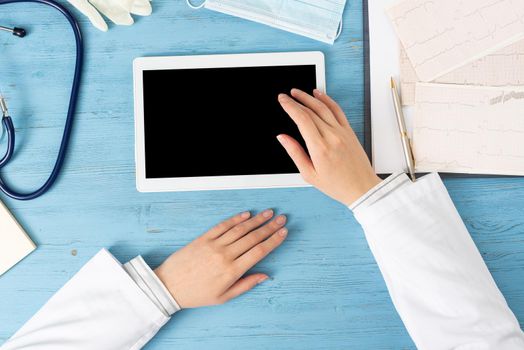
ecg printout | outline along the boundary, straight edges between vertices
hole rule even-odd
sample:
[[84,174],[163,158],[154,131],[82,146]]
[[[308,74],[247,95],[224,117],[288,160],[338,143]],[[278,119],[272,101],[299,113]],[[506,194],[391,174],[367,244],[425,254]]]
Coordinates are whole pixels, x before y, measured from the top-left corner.
[[[524,39],[505,48],[462,67],[435,80],[435,83],[502,87],[503,86],[524,86]],[[415,91],[416,83],[420,81],[405,51],[401,49],[400,57],[402,101],[403,105],[407,106],[415,104]]]
[[519,41],[524,39],[524,0],[402,0],[388,9],[387,13],[420,80],[424,82],[430,82],[467,64]]
[[524,87],[520,88],[475,87],[468,86],[419,83],[416,87],[416,108],[414,120],[413,146],[417,172],[430,172],[434,171],[458,173],[504,175],[524,175]]

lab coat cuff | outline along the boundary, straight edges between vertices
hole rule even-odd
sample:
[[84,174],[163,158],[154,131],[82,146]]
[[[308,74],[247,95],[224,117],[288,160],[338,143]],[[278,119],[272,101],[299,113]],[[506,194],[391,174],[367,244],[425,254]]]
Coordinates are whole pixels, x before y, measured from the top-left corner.
[[176,301],[165,286],[160,280],[154,272],[147,264],[141,256],[138,256],[125,264],[124,263],[124,268],[139,287],[160,310],[168,317],[172,315],[181,309]]
[[349,209],[353,211],[357,210],[361,210],[365,208],[370,206],[376,202],[387,196],[387,195],[401,187],[405,186],[411,182],[408,177],[405,173],[396,173],[391,175],[371,189],[365,194],[359,198],[359,199],[349,206]]
[[438,198],[448,204],[451,200],[442,181],[437,173],[431,173],[419,178],[416,182],[411,182],[405,174],[405,181],[399,180],[395,185],[392,181],[391,184],[384,188],[385,192],[375,200],[366,203],[357,207],[353,210],[355,217],[360,224],[369,228],[373,227],[381,224],[381,220],[392,215],[398,215],[405,212],[413,206],[422,205],[418,202],[425,198]]

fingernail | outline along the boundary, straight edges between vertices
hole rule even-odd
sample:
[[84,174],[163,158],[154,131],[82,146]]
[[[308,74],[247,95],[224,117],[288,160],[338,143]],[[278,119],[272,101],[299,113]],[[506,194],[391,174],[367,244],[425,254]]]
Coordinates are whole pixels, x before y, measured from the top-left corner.
[[268,279],[268,276],[263,276],[265,277],[261,277],[257,282],[257,284],[261,284],[262,283]]
[[284,136],[283,135],[279,135],[278,134],[277,139],[282,145],[284,144],[286,140]]
[[250,217],[250,212],[249,211],[241,213],[241,218],[245,219]]
[[282,215],[280,216],[278,216],[276,220],[276,223],[280,225],[283,225],[286,221],[286,217]]
[[265,210],[262,214],[262,215],[264,218],[268,218],[272,216],[273,212],[271,209],[267,209],[269,210]]
[[281,101],[287,101],[289,99],[287,95],[285,94],[279,94],[278,96],[278,100]]
[[314,89],[313,92],[314,96],[319,97],[323,95],[323,93],[319,90],[318,89]]
[[286,228],[284,228],[282,229],[277,233],[282,237],[285,237],[287,235],[288,231]]

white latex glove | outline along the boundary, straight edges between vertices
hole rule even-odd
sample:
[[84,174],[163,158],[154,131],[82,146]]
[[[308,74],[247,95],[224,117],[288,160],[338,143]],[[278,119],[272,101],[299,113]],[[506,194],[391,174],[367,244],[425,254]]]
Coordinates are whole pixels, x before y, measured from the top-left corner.
[[70,3],[89,19],[96,28],[103,31],[107,31],[108,27],[101,14],[105,16],[117,25],[132,25],[134,21],[130,14],[145,16],[152,14],[152,8],[149,0],[68,0]]

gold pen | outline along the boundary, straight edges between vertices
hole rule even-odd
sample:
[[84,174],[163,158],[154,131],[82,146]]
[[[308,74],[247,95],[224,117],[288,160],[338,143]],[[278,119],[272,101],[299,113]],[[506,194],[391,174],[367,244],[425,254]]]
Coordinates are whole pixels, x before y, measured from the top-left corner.
[[391,76],[391,88],[394,106],[400,133],[403,148],[407,166],[409,171],[410,176],[413,182],[416,181],[415,172],[415,162],[410,140],[407,132],[406,125],[401,102],[396,86],[395,81]]

